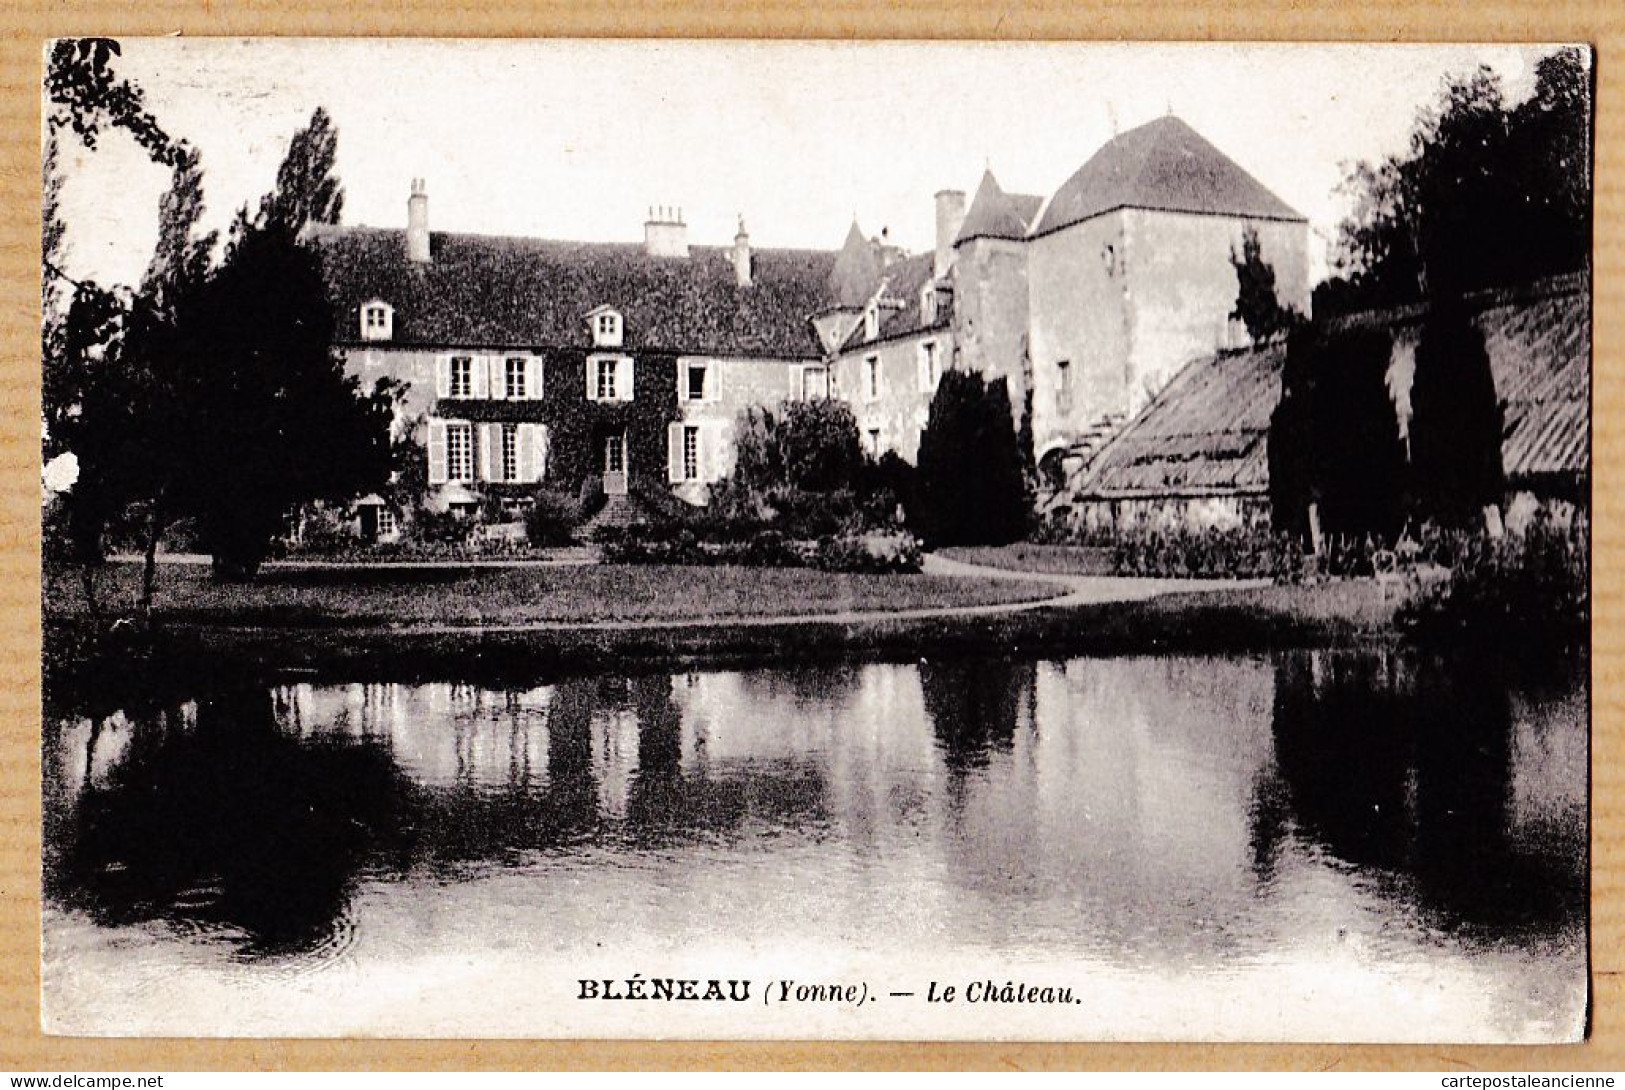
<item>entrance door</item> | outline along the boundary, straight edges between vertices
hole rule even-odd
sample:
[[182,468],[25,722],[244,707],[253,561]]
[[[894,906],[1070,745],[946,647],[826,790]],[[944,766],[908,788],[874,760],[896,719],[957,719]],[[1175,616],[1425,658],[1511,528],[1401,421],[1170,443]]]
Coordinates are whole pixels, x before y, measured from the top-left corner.
[[627,447],[624,433],[614,433],[605,437],[603,452],[603,480],[604,490],[607,495],[625,495],[627,491]]

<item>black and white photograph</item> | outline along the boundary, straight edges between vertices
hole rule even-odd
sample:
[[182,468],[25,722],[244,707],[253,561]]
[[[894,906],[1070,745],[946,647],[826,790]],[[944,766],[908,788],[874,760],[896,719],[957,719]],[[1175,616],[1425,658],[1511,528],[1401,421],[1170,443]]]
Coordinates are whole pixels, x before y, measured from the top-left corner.
[[78,1037],[219,1037],[1560,1043],[1585,1039],[1589,1012],[1593,51],[1588,45],[227,38],[64,38],[41,43],[42,1031]]

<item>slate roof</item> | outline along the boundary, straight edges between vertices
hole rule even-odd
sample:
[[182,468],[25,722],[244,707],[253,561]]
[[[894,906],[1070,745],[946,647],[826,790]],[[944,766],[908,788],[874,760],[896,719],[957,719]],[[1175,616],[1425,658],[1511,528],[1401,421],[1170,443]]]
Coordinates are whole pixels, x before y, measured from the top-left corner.
[[738,286],[729,248],[691,247],[688,259],[647,257],[642,244],[603,244],[445,233],[431,235],[432,262],[423,266],[408,261],[403,230],[350,227],[317,227],[310,236],[321,255],[342,338],[357,338],[360,304],[378,298],[394,307],[393,346],[591,347],[586,314],[605,304],[623,313],[625,346],[711,355],[816,358],[820,350],[808,317],[830,305],[835,252],[763,249],[753,250],[753,285]]
[[827,288],[832,303],[844,307],[862,307],[870,299],[879,283],[882,266],[882,257],[877,245],[865,237],[858,223],[854,219],[841,249],[835,257]]
[[[934,253],[923,253],[901,259],[886,267],[880,275],[884,282],[883,298],[901,303],[900,307],[882,307],[880,326],[876,340],[885,340],[947,325],[946,314],[934,323],[923,323],[920,303],[922,290],[934,277]],[[872,341],[866,341],[864,324],[860,321],[841,347],[842,353],[859,349]]]
[[1120,134],[1103,146],[1054,193],[1031,230],[1032,236],[1048,233],[1123,207],[1303,222],[1304,218],[1180,119],[1169,115]]
[[1026,237],[1028,229],[1043,202],[1043,198],[1031,195],[1005,193],[990,169],[984,173],[955,240],[955,245],[978,237],[1020,240]]
[[[1278,401],[1285,344],[1279,342],[1193,361],[1098,453],[1076,490],[1076,499],[1263,493],[1268,489],[1267,436],[1270,415]],[[1537,476],[1584,476],[1590,471],[1590,292],[1584,277],[1574,276],[1472,297],[1476,324],[1482,330],[1504,416],[1502,453],[1506,475],[1512,484]],[[1399,337],[1415,338],[1427,311],[1423,306],[1339,318],[1330,328],[1382,325]]]

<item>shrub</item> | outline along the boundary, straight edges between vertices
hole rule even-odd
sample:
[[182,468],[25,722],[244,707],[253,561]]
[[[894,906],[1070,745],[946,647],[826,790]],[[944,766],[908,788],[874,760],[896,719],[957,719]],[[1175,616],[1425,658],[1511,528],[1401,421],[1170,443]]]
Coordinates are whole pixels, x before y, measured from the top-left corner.
[[578,500],[552,491],[539,491],[525,517],[525,528],[529,543],[536,547],[556,547],[572,544],[574,531],[581,521],[581,507]]
[[923,556],[919,541],[909,533],[893,531],[835,536],[820,541],[812,562],[819,570],[838,573],[887,574],[917,573],[922,569]]
[[1522,653],[1583,651],[1589,647],[1589,550],[1583,528],[1561,528],[1540,520],[1521,536],[1509,535],[1497,541],[1480,534],[1459,542],[1450,579],[1432,594],[1407,605],[1400,614],[1400,624],[1414,636],[1428,642],[1515,647]]
[[1027,518],[1026,483],[1005,379],[986,383],[980,374],[953,370],[943,373],[933,400],[918,454],[916,525],[933,546],[1006,544],[1022,536]]
[[1147,532],[1117,535],[1113,542],[1113,568],[1117,575],[1162,578],[1271,578],[1281,582],[1297,582],[1302,576],[1302,551],[1296,542],[1287,535],[1274,535],[1259,531],[1210,529],[1202,532]]
[[608,503],[601,476],[590,474],[582,479],[578,495],[578,520],[583,521],[589,520],[601,510]]
[[466,516],[450,511],[441,512],[424,510],[417,514],[411,525],[412,536],[418,542],[430,545],[466,545],[473,524]]
[[701,565],[712,562],[701,548],[696,534],[684,527],[631,525],[623,528],[605,527],[598,538],[605,560],[619,564],[656,564]]

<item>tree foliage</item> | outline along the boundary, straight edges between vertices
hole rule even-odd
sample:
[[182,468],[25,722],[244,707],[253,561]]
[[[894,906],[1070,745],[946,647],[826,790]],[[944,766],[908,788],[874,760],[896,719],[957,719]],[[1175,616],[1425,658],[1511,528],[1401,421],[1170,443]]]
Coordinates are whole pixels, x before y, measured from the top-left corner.
[[1003,544],[1017,539],[1025,532],[1027,517],[1026,487],[1022,458],[1005,379],[986,382],[981,375],[954,369],[943,373],[931,404],[918,455],[917,529],[933,546]]
[[184,434],[171,438],[182,467],[181,504],[197,516],[201,540],[222,576],[252,576],[293,507],[312,500],[340,500],[384,486],[390,472],[390,426],[395,405],[388,389],[364,396],[332,348],[332,316],[318,259],[282,230],[253,231],[237,242],[228,261],[177,312],[170,346],[186,372],[176,400],[190,422]]
[[752,407],[740,412],[734,427],[735,461],[729,476],[713,489],[712,507],[725,518],[743,523],[764,522],[792,532],[829,532],[833,525],[855,515],[864,494],[873,482],[862,448],[857,422],[849,405],[839,400],[784,401],[776,410]]
[[865,461],[856,418],[847,402],[831,399],[786,402],[781,406],[777,436],[785,483],[788,487],[805,492],[824,493],[855,488]]
[[275,189],[264,197],[260,205],[257,223],[260,228],[280,230],[295,236],[308,224],[337,224],[342,213],[344,191],[336,175],[337,131],[325,110],[318,106],[307,126],[295,133],[278,171]]
[[1591,70],[1581,50],[1565,47],[1537,63],[1534,92],[1524,103],[1508,105],[1499,77],[1487,67],[1448,80],[1436,104],[1418,116],[1405,152],[1353,166],[1343,186],[1354,202],[1353,213],[1342,223],[1335,260],[1340,276],[1320,293],[1315,310],[1371,307],[1513,283],[1585,267],[1589,256],[1591,192],[1590,163]]
[[1333,331],[1304,327],[1289,335],[1281,399],[1272,415],[1268,446],[1274,525],[1299,535],[1307,530],[1309,505],[1318,506],[1321,527],[1326,533],[1391,539],[1400,528],[1406,484],[1405,454],[1386,376],[1393,348],[1389,334],[1381,328],[1357,327]]
[[1504,483],[1501,449],[1503,415],[1482,334],[1461,305],[1448,300],[1434,307],[1421,332],[1411,390],[1410,442],[1414,509],[1419,518],[1452,527],[1470,527],[1481,518],[1483,507],[1501,501]]
[[1236,274],[1238,283],[1237,301],[1229,316],[1231,320],[1243,322],[1251,340],[1256,343],[1288,330],[1302,319],[1294,309],[1282,305],[1278,299],[1274,268],[1262,258],[1260,236],[1254,227],[1249,226],[1243,229],[1241,254],[1231,249],[1230,262]]
[[[400,391],[387,383],[364,395],[333,348],[333,315],[318,257],[297,239],[308,218],[336,215],[343,193],[331,173],[336,135],[320,109],[309,128],[296,135],[277,175],[282,184],[261,202],[258,216],[241,213],[218,267],[212,262],[217,238],[199,230],[205,204],[200,156],[185,144],[164,144],[172,182],[159,203],[158,242],[138,291],[127,300],[84,284],[67,308],[55,364],[47,357],[45,401],[48,429],[81,460],[68,518],[75,543],[84,559],[99,557],[106,524],[123,510],[140,512],[148,560],[142,600],[151,602],[157,540],[176,519],[191,518],[222,577],[251,577],[295,506],[314,500],[339,500],[384,487],[391,471],[391,425]],[[103,123],[125,124],[142,99],[137,88],[90,80],[114,89],[79,93],[76,130],[90,143]],[[103,71],[114,49],[88,52],[93,71]],[[142,134],[157,128],[140,123],[133,131]]]
[[112,69],[112,58],[122,53],[118,41],[106,38],[70,38],[53,41],[46,61],[45,90],[50,107],[47,116],[48,131],[53,135],[64,129],[72,132],[86,147],[94,150],[104,129],[113,128],[125,130],[156,162],[172,164],[179,147],[163,130],[154,116],[146,109],[144,93],[138,86],[117,76]]

